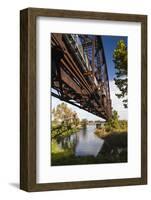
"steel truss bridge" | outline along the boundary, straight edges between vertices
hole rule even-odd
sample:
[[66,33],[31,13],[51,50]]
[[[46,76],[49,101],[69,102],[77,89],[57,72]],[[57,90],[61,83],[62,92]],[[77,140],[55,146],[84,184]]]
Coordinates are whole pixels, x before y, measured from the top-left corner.
[[102,40],[101,36],[90,35],[72,34],[68,34],[52,33],[51,36],[51,84],[52,90],[51,92],[52,96],[59,98],[59,99],[69,103],[89,112],[104,119],[108,120],[111,116],[112,112],[110,95],[109,82],[107,68],[103,46]]

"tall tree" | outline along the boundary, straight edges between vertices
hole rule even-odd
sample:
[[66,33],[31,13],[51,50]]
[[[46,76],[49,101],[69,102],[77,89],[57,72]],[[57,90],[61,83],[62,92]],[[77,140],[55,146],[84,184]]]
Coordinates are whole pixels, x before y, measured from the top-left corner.
[[120,93],[116,94],[117,97],[122,99],[123,104],[126,109],[128,105],[127,92],[128,85],[127,70],[127,56],[128,58],[127,51],[127,47],[124,41],[125,40],[120,40],[119,42],[118,40],[117,46],[114,51],[113,54],[113,60],[115,64],[116,76],[114,79],[116,85],[120,91]]
[[57,106],[57,107],[53,109],[52,113],[53,115],[53,120],[55,123],[59,125],[60,124],[70,125],[72,124],[76,126],[78,125],[79,121],[79,119],[76,112],[72,111],[67,105],[66,103],[62,103],[58,105]]
[[119,127],[119,119],[118,112],[114,110],[113,109],[112,116],[105,124],[105,126],[106,130],[111,131],[115,130],[113,129],[118,129]]

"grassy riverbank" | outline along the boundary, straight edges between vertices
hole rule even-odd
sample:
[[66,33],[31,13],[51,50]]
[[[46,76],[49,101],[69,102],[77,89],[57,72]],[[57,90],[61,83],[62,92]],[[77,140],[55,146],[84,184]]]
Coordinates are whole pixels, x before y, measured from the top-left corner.
[[103,126],[100,127],[95,130],[95,134],[101,138],[105,139],[107,137],[111,135],[111,136],[114,135],[119,135],[127,133],[127,121],[125,120],[119,120],[118,117],[117,112],[114,111],[113,114],[112,118],[111,118],[106,122],[105,122]]
[[52,153],[51,162],[52,164],[50,165],[55,166],[72,165],[89,164],[113,163],[120,163],[127,162],[127,154],[126,150],[124,150],[126,151],[119,155],[115,154],[111,155],[110,154],[106,152],[97,156],[98,157],[88,156],[83,157],[77,156],[76,156],[69,151],[65,152],[55,153],[57,154]]
[[[90,129],[88,133],[87,127],[88,123],[86,119],[80,121],[76,113],[69,109],[64,102],[56,107],[53,111],[53,119],[51,125],[51,165],[54,166],[72,165],[89,164],[112,163],[127,162],[127,121],[123,120],[124,121],[118,119],[118,115],[116,111],[114,111],[112,117],[106,122],[105,122],[104,126],[96,129]],[[92,152],[95,150],[96,146],[95,140],[99,139],[99,150],[97,150],[97,156],[87,156],[92,154],[91,153],[87,154],[78,154],[78,156],[76,151],[81,139],[82,141],[82,151],[89,150]],[[87,141],[87,134],[96,134],[98,137],[95,138],[91,137],[92,144],[90,145],[89,141]],[[81,134],[79,130],[83,128],[84,129]]]
[[127,134],[126,132],[121,134],[116,134],[116,133],[108,135],[104,140],[103,146],[100,151],[98,155],[96,157],[92,156],[75,156],[74,150],[74,146],[69,149],[60,149],[55,141],[52,141],[52,145],[51,164],[52,166],[71,165],[90,164],[110,163],[120,163],[127,162]]
[[127,129],[114,129],[111,131],[107,131],[105,130],[107,129],[103,128],[98,129],[100,128],[96,129],[95,134],[99,137],[103,139],[107,138],[109,136],[117,135],[121,135],[127,133]]

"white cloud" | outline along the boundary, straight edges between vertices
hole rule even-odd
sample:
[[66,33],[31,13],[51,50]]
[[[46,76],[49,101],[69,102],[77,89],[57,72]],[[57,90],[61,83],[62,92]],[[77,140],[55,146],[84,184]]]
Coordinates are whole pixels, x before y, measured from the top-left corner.
[[125,109],[123,105],[122,100],[118,98],[115,94],[120,92],[119,91],[119,90],[115,84],[114,81],[110,81],[109,83],[110,87],[110,91],[112,103],[112,107],[114,111],[115,110],[119,112],[118,113],[120,117],[120,119],[126,119],[127,121],[128,117],[128,109]]

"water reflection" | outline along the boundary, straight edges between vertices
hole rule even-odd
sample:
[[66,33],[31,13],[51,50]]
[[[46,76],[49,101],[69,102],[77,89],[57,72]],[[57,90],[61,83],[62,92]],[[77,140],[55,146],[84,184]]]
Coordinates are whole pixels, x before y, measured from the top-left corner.
[[104,143],[102,148],[100,152],[100,155],[107,155],[109,159],[109,160],[114,162],[117,161],[126,162],[127,160],[127,132],[121,134],[117,133],[112,133],[111,135],[107,136]]
[[100,152],[102,147],[103,147],[104,140],[100,138],[94,134],[95,130],[95,125],[90,125],[85,128],[82,129],[76,133],[63,139],[58,139],[57,142],[60,148],[65,149],[72,149],[73,153],[74,151],[75,156],[92,156],[96,157],[99,153]]
[[93,125],[89,125],[84,129],[79,130],[78,132],[69,136],[64,138],[60,137],[57,138],[56,141],[58,145],[58,148],[54,147],[59,150],[51,154],[51,165],[54,166],[68,165],[83,164],[90,164],[111,163],[116,163],[127,162],[128,158],[127,157],[127,133],[113,133],[107,136],[103,139],[102,139],[98,136],[95,133],[95,128],[97,128]]

